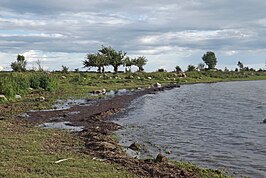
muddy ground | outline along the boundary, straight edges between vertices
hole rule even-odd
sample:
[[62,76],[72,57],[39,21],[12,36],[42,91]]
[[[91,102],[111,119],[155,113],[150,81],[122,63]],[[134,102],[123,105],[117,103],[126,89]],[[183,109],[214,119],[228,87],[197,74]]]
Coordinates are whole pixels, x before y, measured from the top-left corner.
[[160,88],[152,88],[140,91],[136,91],[129,95],[114,96],[113,98],[98,100],[90,105],[82,105],[74,106],[68,109],[62,110],[40,111],[27,113],[27,120],[32,124],[37,125],[48,122],[62,122],[66,121],[71,122],[72,125],[77,126],[84,126],[84,131],[77,133],[85,142],[86,149],[82,150],[84,152],[99,160],[103,160],[107,162],[119,164],[129,171],[137,175],[137,177],[178,177],[182,178],[187,177],[197,177],[195,172],[183,169],[172,163],[167,162],[164,156],[160,155],[155,159],[151,159],[143,160],[130,157],[125,153],[120,145],[113,139],[112,134],[115,131],[121,128],[121,126],[110,121],[109,120],[110,116],[124,109],[135,99],[146,94],[154,94],[159,91],[171,89],[179,86],[177,85],[170,85]]

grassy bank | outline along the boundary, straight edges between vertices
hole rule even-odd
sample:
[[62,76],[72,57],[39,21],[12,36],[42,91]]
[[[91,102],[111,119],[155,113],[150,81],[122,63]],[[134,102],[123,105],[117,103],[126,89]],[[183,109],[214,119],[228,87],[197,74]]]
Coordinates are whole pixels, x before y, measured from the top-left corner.
[[[204,71],[202,72],[188,72],[186,78],[179,78],[177,74],[164,72],[124,74],[113,74],[109,73],[104,75],[93,73],[70,73],[66,74],[60,73],[33,73],[29,72],[23,73],[0,73],[0,95],[6,95],[6,100],[1,100],[0,109],[0,177],[135,177],[117,165],[108,164],[100,161],[96,161],[87,155],[79,151],[84,148],[84,143],[76,136],[63,131],[51,130],[47,130],[32,126],[24,122],[12,119],[20,113],[33,109],[41,109],[50,108],[57,99],[76,98],[89,98],[94,97],[87,93],[105,88],[107,90],[143,88],[153,85],[158,82],[162,84],[175,83],[189,84],[190,83],[213,82],[243,80],[266,80],[266,72],[250,73],[221,73],[218,71]],[[178,163],[180,167],[197,172],[198,177],[225,177],[218,172],[207,169],[201,169],[190,164],[182,163]],[[55,162],[62,159],[70,159],[56,164]],[[42,96],[45,100],[39,100]],[[20,94],[21,98],[15,96]]]
[[[107,177],[105,178],[114,177],[133,177],[135,176],[127,172],[120,167],[95,160],[87,155],[80,152],[83,147],[82,141],[77,137],[66,132],[62,131],[42,129],[28,126],[24,123],[19,123],[12,121],[0,121],[0,177],[100,177],[98,178]],[[69,159],[58,163],[55,162],[63,159]]]

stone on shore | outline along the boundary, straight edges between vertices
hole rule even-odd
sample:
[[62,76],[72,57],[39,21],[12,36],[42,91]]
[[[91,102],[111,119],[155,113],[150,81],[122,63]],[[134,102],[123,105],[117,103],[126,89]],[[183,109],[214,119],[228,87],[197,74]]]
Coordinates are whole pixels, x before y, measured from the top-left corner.
[[140,151],[141,149],[141,145],[135,142],[133,143],[128,147],[131,149],[135,151]]
[[161,163],[162,162],[166,162],[167,161],[167,157],[163,156],[162,154],[158,154],[155,160],[155,162]]
[[266,117],[263,121],[264,124],[266,124]]
[[163,86],[161,84],[157,82],[158,83],[154,84],[154,88],[155,87],[159,88]]

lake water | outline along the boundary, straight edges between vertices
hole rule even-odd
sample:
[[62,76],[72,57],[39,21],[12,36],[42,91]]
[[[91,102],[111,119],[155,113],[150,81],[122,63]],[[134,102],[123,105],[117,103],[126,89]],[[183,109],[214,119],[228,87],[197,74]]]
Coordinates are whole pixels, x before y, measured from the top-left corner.
[[244,82],[232,82],[208,84],[185,85],[179,88],[168,91],[160,92],[154,95],[146,95],[133,101],[126,112],[116,118],[118,123],[124,126],[123,130],[117,131],[121,138],[121,145],[128,145],[133,142],[137,142],[144,145],[144,150],[140,153],[142,157],[156,156],[160,152],[165,154],[169,152],[168,157],[175,160],[182,160],[191,162],[204,167],[223,169],[238,177],[243,176],[258,177],[266,177],[266,124],[261,123],[266,117],[266,81],[246,81]]

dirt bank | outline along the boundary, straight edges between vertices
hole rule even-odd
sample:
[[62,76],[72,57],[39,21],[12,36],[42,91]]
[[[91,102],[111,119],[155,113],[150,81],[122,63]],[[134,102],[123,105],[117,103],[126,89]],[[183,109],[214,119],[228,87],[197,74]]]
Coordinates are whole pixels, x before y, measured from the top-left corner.
[[122,127],[119,126],[119,125],[109,121],[109,117],[125,108],[135,99],[146,94],[154,94],[159,91],[171,89],[179,86],[177,85],[168,85],[168,86],[157,88],[152,88],[141,91],[135,91],[129,95],[115,96],[111,98],[96,101],[92,104],[87,106],[74,106],[65,110],[42,111],[34,112],[27,112],[27,119],[31,124],[38,125],[47,122],[69,122],[75,126],[84,126],[84,131],[77,133],[85,142],[86,148],[84,152],[96,158],[112,163],[116,163],[123,166],[129,171],[135,174],[139,177],[197,177],[197,173],[192,170],[185,170],[172,163],[167,162],[164,157],[151,160],[141,160],[129,157],[112,137],[112,132]]

